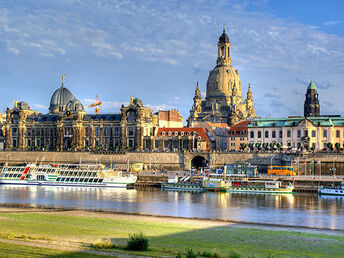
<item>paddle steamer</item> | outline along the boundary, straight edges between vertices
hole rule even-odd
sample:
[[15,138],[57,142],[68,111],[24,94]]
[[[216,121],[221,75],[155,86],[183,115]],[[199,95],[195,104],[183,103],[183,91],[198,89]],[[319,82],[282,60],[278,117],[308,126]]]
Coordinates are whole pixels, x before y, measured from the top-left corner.
[[92,165],[88,164],[72,165],[43,165],[29,164],[25,166],[5,166],[0,169],[0,184],[27,185],[58,186],[98,187],[110,187],[125,188],[129,184],[133,184],[137,181],[137,176],[133,174],[123,174],[122,171],[115,171],[111,169],[107,169],[102,165]]

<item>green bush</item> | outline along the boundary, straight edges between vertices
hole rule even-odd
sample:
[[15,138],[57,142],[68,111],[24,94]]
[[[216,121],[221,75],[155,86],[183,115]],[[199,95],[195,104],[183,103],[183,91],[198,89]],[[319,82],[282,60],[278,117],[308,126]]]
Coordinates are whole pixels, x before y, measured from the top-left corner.
[[144,251],[148,250],[149,242],[148,244],[148,239],[141,231],[140,233],[136,233],[132,234],[129,235],[129,239],[127,243],[126,249],[128,250],[139,251]]
[[229,254],[229,258],[241,258],[241,255],[235,252],[233,252]]
[[180,252],[179,252],[176,257],[177,258],[182,258],[182,256]]
[[187,249],[186,258],[197,258],[197,256],[193,251],[192,249]]
[[201,254],[201,256],[205,257],[214,258],[219,258],[223,257],[219,254],[215,252],[203,251]]

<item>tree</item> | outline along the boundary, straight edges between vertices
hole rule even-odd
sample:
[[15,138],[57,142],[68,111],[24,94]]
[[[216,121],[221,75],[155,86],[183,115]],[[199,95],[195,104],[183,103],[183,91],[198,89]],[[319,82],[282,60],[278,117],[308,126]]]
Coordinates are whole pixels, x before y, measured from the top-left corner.
[[337,150],[338,151],[339,151],[341,147],[340,143],[337,142],[335,145],[335,147]]
[[263,145],[262,145],[265,150],[269,149],[268,148],[268,144],[267,143],[263,143]]
[[280,143],[277,143],[277,148],[281,149],[282,147],[282,143],[278,142]]
[[245,150],[247,146],[247,144],[245,143],[241,143],[240,146],[241,150]]
[[254,148],[254,144],[253,143],[249,143],[248,146],[252,151]]
[[328,149],[333,150],[333,144],[329,142],[328,144],[327,142],[327,148],[330,148]]
[[274,149],[275,147],[275,143],[271,142],[273,143],[270,143],[270,149]]
[[257,142],[255,145],[256,148],[259,149],[260,149],[261,145],[261,143]]

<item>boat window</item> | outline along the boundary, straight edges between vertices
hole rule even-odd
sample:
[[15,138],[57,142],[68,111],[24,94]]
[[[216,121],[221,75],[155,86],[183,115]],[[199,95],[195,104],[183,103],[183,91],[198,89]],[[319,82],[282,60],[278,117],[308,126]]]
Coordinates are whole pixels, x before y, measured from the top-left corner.
[[70,178],[66,178],[66,180],[64,181],[69,182]]
[[72,179],[69,181],[74,182],[74,178],[70,178]]

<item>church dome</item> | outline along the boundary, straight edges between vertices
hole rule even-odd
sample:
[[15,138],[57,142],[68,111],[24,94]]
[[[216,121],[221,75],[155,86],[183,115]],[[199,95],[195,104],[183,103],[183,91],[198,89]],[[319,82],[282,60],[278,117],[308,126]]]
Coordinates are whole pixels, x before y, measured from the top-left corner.
[[207,85],[206,98],[225,98],[229,100],[235,90],[234,94],[238,97],[241,97],[241,81],[237,70],[235,70],[232,66],[226,65],[221,65],[215,67],[210,73],[207,81]]
[[75,98],[71,91],[66,88],[62,86],[54,92],[51,98],[49,110],[53,113],[61,111],[64,111],[67,104],[71,101],[75,100]]

